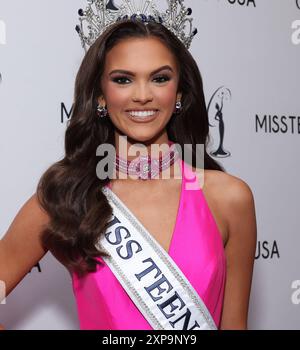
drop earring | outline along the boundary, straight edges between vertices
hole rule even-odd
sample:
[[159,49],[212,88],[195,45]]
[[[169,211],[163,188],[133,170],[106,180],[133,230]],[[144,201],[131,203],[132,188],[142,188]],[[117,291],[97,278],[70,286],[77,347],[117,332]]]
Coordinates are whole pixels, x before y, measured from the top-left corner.
[[97,114],[100,118],[104,118],[108,116],[108,111],[106,107],[100,106],[98,103],[97,110]]
[[182,105],[181,101],[178,101],[177,103],[176,101],[175,114],[180,114],[180,113],[182,110]]

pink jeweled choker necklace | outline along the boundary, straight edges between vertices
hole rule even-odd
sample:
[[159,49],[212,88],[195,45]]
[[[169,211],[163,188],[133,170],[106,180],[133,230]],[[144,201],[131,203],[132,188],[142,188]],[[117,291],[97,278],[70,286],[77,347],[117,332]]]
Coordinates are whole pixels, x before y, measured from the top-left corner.
[[130,161],[123,158],[116,154],[116,157],[114,165],[116,168],[116,170],[128,175],[132,176],[136,176],[142,180],[153,179],[164,170],[172,166],[179,157],[179,155],[173,142],[169,141],[168,143],[170,147],[169,151],[164,154],[164,155],[159,157],[159,159],[155,158],[151,158],[151,156],[141,156]]

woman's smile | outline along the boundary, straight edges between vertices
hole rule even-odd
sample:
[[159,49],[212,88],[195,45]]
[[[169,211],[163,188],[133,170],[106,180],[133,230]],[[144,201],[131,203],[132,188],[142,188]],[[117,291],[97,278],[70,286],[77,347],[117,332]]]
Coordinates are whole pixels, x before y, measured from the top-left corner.
[[159,110],[153,110],[147,109],[149,110],[132,110],[126,111],[126,114],[129,119],[135,122],[141,123],[150,122],[156,119],[159,115]]

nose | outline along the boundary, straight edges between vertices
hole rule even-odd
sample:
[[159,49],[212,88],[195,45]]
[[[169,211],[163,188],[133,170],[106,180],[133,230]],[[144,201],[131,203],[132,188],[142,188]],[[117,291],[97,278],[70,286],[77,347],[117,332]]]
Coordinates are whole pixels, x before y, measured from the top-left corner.
[[140,83],[136,85],[136,90],[134,91],[133,98],[132,98],[134,102],[139,102],[143,104],[150,102],[153,100],[153,95],[150,88],[148,83]]

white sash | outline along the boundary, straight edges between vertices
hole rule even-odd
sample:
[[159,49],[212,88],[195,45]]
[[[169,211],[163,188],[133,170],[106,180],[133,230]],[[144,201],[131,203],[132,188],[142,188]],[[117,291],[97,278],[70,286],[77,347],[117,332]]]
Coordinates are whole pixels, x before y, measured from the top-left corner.
[[103,191],[113,209],[113,215],[106,233],[98,243],[99,247],[109,253],[110,257],[102,257],[140,311],[155,330],[216,330],[217,328],[207,308],[195,290],[172,259],[120,199],[108,188],[103,187]]

